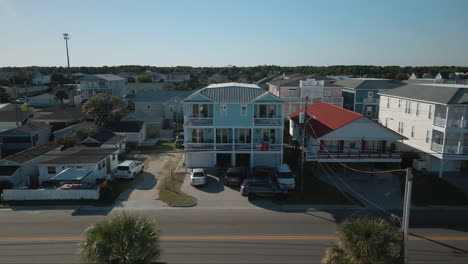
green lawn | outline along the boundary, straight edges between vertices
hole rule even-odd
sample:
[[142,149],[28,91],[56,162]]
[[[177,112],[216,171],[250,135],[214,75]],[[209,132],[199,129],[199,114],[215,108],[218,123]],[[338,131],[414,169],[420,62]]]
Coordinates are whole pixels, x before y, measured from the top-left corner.
[[[432,174],[423,174],[419,172],[413,172],[412,199],[412,203],[417,206],[440,205],[455,206],[468,205],[468,197],[465,192],[461,189]],[[402,193],[404,193],[405,183],[405,175],[402,173],[400,178]]]

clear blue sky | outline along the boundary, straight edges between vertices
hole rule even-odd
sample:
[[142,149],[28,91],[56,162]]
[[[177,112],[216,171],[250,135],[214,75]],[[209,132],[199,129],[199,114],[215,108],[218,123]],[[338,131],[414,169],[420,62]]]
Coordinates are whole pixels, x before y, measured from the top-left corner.
[[287,65],[342,65],[357,64],[417,66],[424,65],[468,65],[468,0],[431,1],[427,0],[351,0],[343,1],[331,0],[307,1],[245,0],[126,1],[90,0],[69,1],[53,0],[0,0],[0,66],[66,66],[65,47],[62,32],[70,33],[69,49],[72,66],[126,65],[130,64],[164,66],[188,65],[193,66],[250,66],[264,64]]

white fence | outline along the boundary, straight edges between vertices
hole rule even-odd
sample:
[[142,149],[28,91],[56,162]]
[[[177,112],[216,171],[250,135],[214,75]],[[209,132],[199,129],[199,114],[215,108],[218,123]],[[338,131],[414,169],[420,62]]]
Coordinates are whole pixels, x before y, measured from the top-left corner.
[[7,189],[3,190],[2,200],[7,201],[19,201],[42,200],[99,200],[100,187],[95,189],[77,190],[63,190],[41,189],[30,189],[26,190],[14,189]]

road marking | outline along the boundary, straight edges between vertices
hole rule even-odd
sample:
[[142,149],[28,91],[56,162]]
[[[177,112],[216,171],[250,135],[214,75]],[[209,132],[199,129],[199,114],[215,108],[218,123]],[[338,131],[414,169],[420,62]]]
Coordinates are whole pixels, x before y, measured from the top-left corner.
[[[159,240],[175,241],[180,240],[184,241],[205,240],[335,240],[339,238],[336,236],[161,236]],[[82,240],[82,237],[37,237],[11,238],[3,237],[5,238],[0,238],[0,242],[47,242],[74,241],[78,242]],[[418,237],[412,236],[408,239],[416,241],[430,240],[439,241],[468,241],[468,237]]]

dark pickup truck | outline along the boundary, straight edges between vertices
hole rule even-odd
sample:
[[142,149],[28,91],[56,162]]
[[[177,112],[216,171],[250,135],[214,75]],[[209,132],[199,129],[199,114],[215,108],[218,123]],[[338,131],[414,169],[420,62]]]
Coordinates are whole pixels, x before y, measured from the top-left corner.
[[278,184],[277,182],[270,180],[267,181],[258,179],[247,179],[242,183],[240,192],[242,196],[247,197],[251,200],[255,199],[257,197],[271,197],[284,198],[287,196],[288,190],[284,187]]

